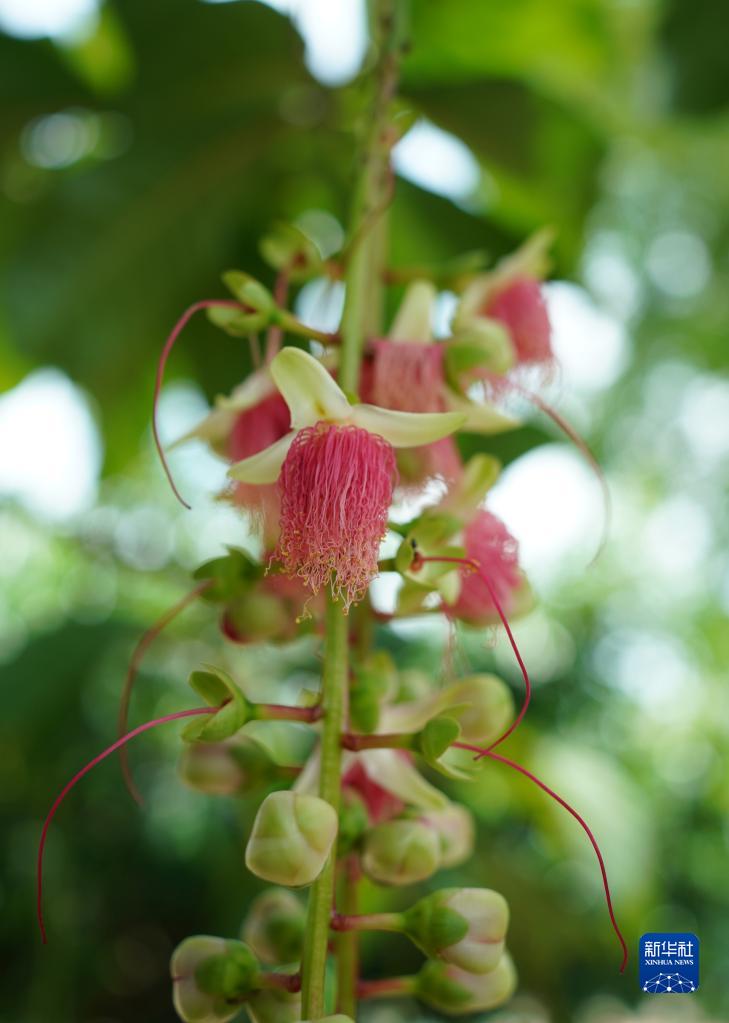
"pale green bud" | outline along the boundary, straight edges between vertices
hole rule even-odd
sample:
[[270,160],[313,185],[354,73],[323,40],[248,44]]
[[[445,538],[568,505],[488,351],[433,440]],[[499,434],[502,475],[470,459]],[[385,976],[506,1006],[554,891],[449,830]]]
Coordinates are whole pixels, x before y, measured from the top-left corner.
[[440,844],[437,833],[425,823],[416,819],[400,819],[378,825],[369,832],[365,839],[362,861],[363,870],[371,879],[383,884],[406,885],[421,881],[431,876],[440,866]]
[[508,905],[501,895],[489,889],[471,888],[454,888],[436,892],[422,899],[404,914],[405,930],[411,939],[429,956],[438,958],[470,973],[483,974],[495,969],[502,957],[509,916]]
[[433,960],[427,962],[416,977],[415,995],[428,1005],[447,1015],[467,1014],[496,1008],[508,1000],[514,992],[517,978],[514,965],[508,953],[504,953],[495,968],[488,973],[480,974],[466,972],[453,965]]
[[253,1023],[297,1023],[301,1014],[301,993],[292,993],[280,988],[266,988],[253,995],[246,1004],[246,1010]]
[[267,749],[252,736],[239,733],[231,738],[217,743],[194,743],[184,747],[179,766],[181,777],[190,787],[207,794],[218,795],[238,795],[243,794],[276,777],[282,771],[275,763]]
[[460,865],[472,856],[475,843],[475,827],[473,817],[469,810],[459,804],[452,804],[441,810],[427,811],[419,816],[436,831],[440,840],[441,868],[448,868]]
[[300,961],[303,940],[305,929],[306,911],[300,900],[287,889],[276,888],[265,891],[253,901],[242,930],[242,937],[253,950],[261,961],[272,964],[286,964]]
[[[351,1017],[341,1014],[336,1014],[318,1019],[318,1023],[353,1023]],[[301,1021],[301,1023],[311,1023],[311,1021]]]
[[500,323],[494,320],[479,317],[474,319],[455,337],[446,343],[444,367],[448,382],[459,391],[465,391],[472,382],[485,372],[502,375],[514,366],[516,354],[507,329]]
[[261,805],[256,816],[246,850],[246,865],[250,871],[265,880],[290,887],[306,886],[312,883],[324,868],[336,838],[338,825],[337,814],[331,805],[318,797],[289,791],[279,791],[268,796]]
[[173,954],[170,965],[173,984],[173,1001],[176,1012],[185,1023],[225,1023],[239,1013],[241,1003],[260,986],[260,967],[251,950],[241,942],[209,936],[195,936],[182,941]]

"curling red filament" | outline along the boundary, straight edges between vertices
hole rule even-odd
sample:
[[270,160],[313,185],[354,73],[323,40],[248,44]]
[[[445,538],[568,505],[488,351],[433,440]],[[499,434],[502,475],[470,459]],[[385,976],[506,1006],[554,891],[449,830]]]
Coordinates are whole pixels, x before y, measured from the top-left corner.
[[177,339],[184,328],[195,313],[204,309],[216,307],[224,307],[244,310],[244,306],[233,300],[201,300],[190,306],[182,315],[174,326],[165,343],[158,362],[153,399],[152,426],[155,445],[164,471],[173,492],[182,505],[188,509],[191,507],[182,497],[176,485],[166,458],[159,435],[157,419],[158,404],[167,361]]
[[581,815],[564,799],[535,775],[519,764],[506,758],[490,749],[484,749],[464,743],[456,742],[454,746],[479,754],[476,758],[487,757],[499,761],[520,773],[539,787],[576,819],[586,834],[596,854],[602,878],[608,912],[612,926],[622,948],[623,956],[620,968],[621,974],[625,970],[628,959],[628,951],[626,943],[618,924],[615,916],[605,862],[598,843],[590,827]]
[[388,514],[396,472],[394,451],[388,442],[379,436],[354,426],[340,426],[322,422],[298,432],[283,464],[278,484],[281,503],[280,536],[274,555],[289,575],[301,577],[314,595],[330,584],[335,599],[342,599],[345,609],[363,597],[371,580],[377,575],[379,545],[386,532]]
[[43,858],[49,827],[62,802],[80,780],[97,765],[136,736],[160,725],[188,717],[214,713],[217,708],[203,707],[172,713],[145,723],[137,727],[119,739],[85,765],[64,787],[53,803],[44,822],[38,849],[37,868],[37,916],[43,944],[47,943],[42,904],[43,874]]
[[[135,647],[130,660],[120,699],[117,729],[119,737],[127,733],[129,708],[134,685],[143,659],[151,645],[165,628],[202,593],[212,585],[212,580],[205,580],[164,613],[143,635]],[[129,764],[126,747],[122,746],[120,750],[120,763],[125,786],[134,800],[141,806],[144,801],[133,779]]]

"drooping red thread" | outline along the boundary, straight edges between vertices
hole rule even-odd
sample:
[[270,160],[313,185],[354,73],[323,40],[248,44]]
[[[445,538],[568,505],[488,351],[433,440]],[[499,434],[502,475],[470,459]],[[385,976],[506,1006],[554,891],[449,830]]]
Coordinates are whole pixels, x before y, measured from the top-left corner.
[[[126,733],[128,724],[128,714],[133,687],[142,661],[148,649],[163,630],[202,593],[212,585],[212,580],[205,580],[164,613],[142,636],[135,647],[130,660],[120,699],[117,727],[119,737]],[[126,747],[120,747],[120,763],[125,785],[133,799],[142,807],[144,801],[132,777]]]
[[600,867],[610,921],[622,947],[623,955],[620,972],[624,972],[628,959],[628,951],[626,943],[617,922],[613,907],[606,867],[599,845],[590,827],[581,815],[563,798],[531,772],[519,764],[504,757],[488,748],[483,748],[456,741],[453,746],[477,753],[477,758],[486,757],[496,760],[510,767],[525,776],[545,792],[575,818],[588,836],[596,855]]
[[523,677],[525,686],[525,694],[521,709],[512,723],[487,749],[492,750],[514,732],[524,718],[531,700],[532,688],[529,674],[512,631],[507,617],[491,580],[478,562],[472,559],[455,557],[421,556],[416,554],[414,565],[430,562],[452,563],[467,567],[478,573],[488,590],[491,599],[503,625]]
[[158,430],[157,415],[159,397],[163,382],[165,369],[168,358],[175,343],[181,332],[195,313],[204,309],[216,307],[223,307],[244,310],[245,306],[235,300],[201,300],[190,306],[177,321],[166,340],[158,362],[153,398],[152,427],[155,445],[164,471],[173,492],[182,505],[188,509],[192,508],[182,497],[175,483],[163,449]]
[[66,785],[54,801],[44,822],[39,843],[37,863],[37,916],[43,944],[47,943],[42,906],[43,858],[49,827],[62,802],[79,781],[97,765],[126,743],[138,735],[159,725],[189,717],[214,713],[218,709],[214,707],[205,707],[180,711],[149,721],[137,727],[116,741],[84,766]]

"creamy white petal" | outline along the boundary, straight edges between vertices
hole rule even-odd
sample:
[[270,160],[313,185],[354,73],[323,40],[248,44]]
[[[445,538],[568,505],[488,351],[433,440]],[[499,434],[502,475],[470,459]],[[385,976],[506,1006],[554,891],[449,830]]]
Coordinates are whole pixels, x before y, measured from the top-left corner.
[[290,409],[292,428],[296,430],[311,426],[322,420],[337,422],[347,421],[351,412],[351,407],[344,393],[331,376],[318,360],[302,350],[289,346],[282,349],[271,362],[270,371],[275,383]]
[[274,483],[277,479],[289,449],[296,435],[296,431],[292,431],[260,452],[236,463],[230,468],[227,475],[231,478],[241,482],[253,484],[267,484]]
[[432,317],[437,291],[432,283],[419,279],[408,286],[388,335],[389,339],[395,341],[427,343],[433,341],[432,324]]
[[449,801],[441,791],[433,786],[422,776],[414,765],[394,749],[383,748],[363,751],[355,756],[363,762],[365,770],[370,779],[410,806],[422,809],[441,809],[448,805]]
[[352,408],[351,420],[353,424],[374,434],[380,435],[394,447],[408,447],[424,445],[441,439],[458,430],[466,422],[466,415],[461,412],[431,413],[413,413],[390,410],[367,404],[358,404]]
[[447,394],[447,403],[449,408],[456,412],[460,412],[464,417],[463,430],[467,432],[481,433],[487,435],[500,433],[516,428],[522,424],[520,420],[502,413],[493,405],[485,401],[473,401],[462,398],[449,390]]

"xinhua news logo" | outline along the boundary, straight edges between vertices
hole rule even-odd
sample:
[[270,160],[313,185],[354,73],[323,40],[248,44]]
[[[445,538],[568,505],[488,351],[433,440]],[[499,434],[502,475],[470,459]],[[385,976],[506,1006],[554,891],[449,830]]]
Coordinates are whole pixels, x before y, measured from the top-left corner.
[[639,945],[639,981],[642,992],[653,994],[691,994],[699,988],[699,940],[694,933],[663,933],[653,932],[642,935]]

